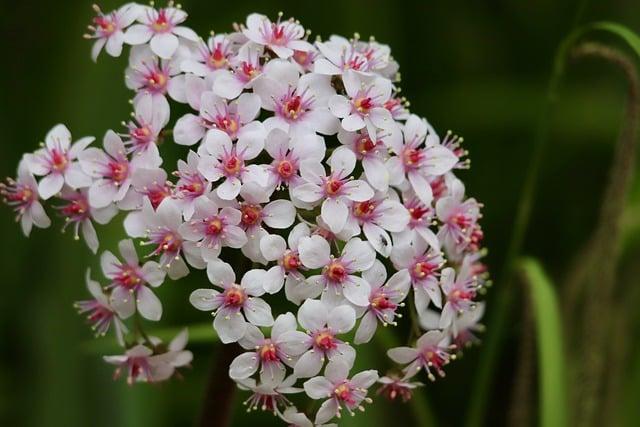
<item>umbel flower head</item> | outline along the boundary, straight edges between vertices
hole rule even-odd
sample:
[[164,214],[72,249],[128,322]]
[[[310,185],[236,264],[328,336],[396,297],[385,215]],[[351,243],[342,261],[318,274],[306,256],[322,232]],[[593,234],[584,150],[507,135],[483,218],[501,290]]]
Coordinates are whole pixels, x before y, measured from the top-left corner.
[[[97,336],[114,333],[123,351],[103,358],[131,383],[167,381],[192,362],[185,330],[166,345],[144,329],[149,322],[162,322],[164,279],[178,280],[190,274],[205,275],[211,285],[191,290],[189,301],[194,308],[212,315],[212,332],[224,344],[238,343],[244,350],[229,366],[229,375],[247,395],[248,408],[272,412],[286,424],[300,426],[328,425],[346,413],[354,416],[373,400],[368,389],[379,381],[379,394],[396,401],[407,401],[418,388],[420,376],[436,380],[465,346],[478,341],[484,304],[476,301],[488,279],[480,222],[482,205],[469,196],[457,172],[470,166],[461,139],[448,131],[443,139],[428,120],[410,112],[400,92],[398,68],[389,47],[374,40],[335,36],[314,40],[298,20],[252,14],[232,31],[201,38],[186,25],[188,13],[171,1],[161,7],[129,3],[110,13],[98,8],[86,38],[94,40],[91,56],[95,61],[102,50],[117,57],[130,45],[124,83],[132,92],[131,119],[122,123],[125,131],[107,130],[100,145],[91,136],[75,140],[64,124],[53,126],[38,149],[24,155],[15,177],[0,185],[0,195],[15,213],[25,235],[52,224],[45,209],[53,207],[64,218],[63,229],[69,228],[97,254],[101,230],[94,227],[123,217],[123,235],[117,250],[104,250],[100,258],[104,279],[85,278],[91,298],[75,303]],[[412,332],[404,346],[387,350],[391,362],[399,364],[382,377],[373,366],[353,375],[349,373],[362,347],[374,339],[379,329],[403,324]],[[321,401],[315,413],[302,411],[291,402],[292,393]],[[183,156],[174,166],[164,160],[161,147],[175,141]]]

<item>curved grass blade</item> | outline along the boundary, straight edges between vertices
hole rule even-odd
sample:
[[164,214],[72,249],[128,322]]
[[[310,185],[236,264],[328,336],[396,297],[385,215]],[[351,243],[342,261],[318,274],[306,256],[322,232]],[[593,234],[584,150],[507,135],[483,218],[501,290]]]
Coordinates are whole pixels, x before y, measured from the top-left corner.
[[532,312],[536,327],[536,333],[539,371],[540,423],[541,427],[561,427],[567,425],[567,403],[566,372],[562,337],[563,333],[558,302],[554,288],[540,265],[535,259],[525,258],[520,263],[520,268],[528,284],[533,308]]

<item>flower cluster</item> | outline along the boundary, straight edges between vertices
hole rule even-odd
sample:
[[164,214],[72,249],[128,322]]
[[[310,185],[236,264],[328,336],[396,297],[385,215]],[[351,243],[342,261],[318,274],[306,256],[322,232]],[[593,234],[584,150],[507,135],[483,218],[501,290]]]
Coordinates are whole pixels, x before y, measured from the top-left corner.
[[[140,322],[126,326],[136,316],[155,323],[162,318],[162,303],[154,291],[168,277],[175,281],[195,270],[205,270],[211,287],[194,290],[189,299],[194,308],[214,314],[213,328],[222,343],[237,343],[246,350],[232,362],[228,375],[250,394],[249,407],[272,411],[289,425],[321,425],[364,408],[369,388],[379,381],[382,395],[407,400],[419,384],[410,380],[421,370],[433,381],[464,345],[475,341],[483,308],[475,302],[487,280],[482,251],[481,204],[465,195],[465,186],[453,173],[470,165],[460,139],[449,132],[443,140],[426,120],[409,112],[406,100],[399,96],[398,64],[392,58],[389,47],[376,41],[336,36],[312,41],[298,21],[253,14],[231,32],[202,39],[183,24],[188,15],[171,1],[164,9],[130,3],[107,15],[99,9],[87,37],[95,40],[91,55],[95,61],[103,48],[109,56],[120,56],[124,45],[131,45],[125,83],[133,91],[133,117],[120,131],[108,130],[99,146],[92,137],[74,141],[65,125],[56,125],[47,135],[42,148],[23,157],[16,177],[0,187],[7,204],[14,208],[25,232],[51,225],[42,203],[51,202],[78,239],[80,235],[95,254],[100,246],[93,223],[106,224],[122,211],[127,238],[119,243],[120,258],[106,250],[100,258],[106,287],[86,276],[92,299],[76,303],[100,336],[114,329],[125,354],[104,359],[117,366],[117,376],[125,370],[129,382],[166,380],[191,361],[185,331],[167,345],[141,331]],[[373,369],[350,375],[357,353],[356,348],[372,340],[379,326],[397,325],[406,302],[414,320],[409,346],[389,349],[389,358],[403,366],[402,373],[382,377]],[[168,174],[159,149],[160,142],[171,140],[187,149],[175,172]],[[315,415],[299,412],[287,396],[304,391],[309,398],[323,401]],[[287,300],[292,310],[276,315],[270,305],[278,298]],[[183,104],[192,111],[171,121],[172,103]],[[134,241],[146,248],[146,262],[140,262]]]

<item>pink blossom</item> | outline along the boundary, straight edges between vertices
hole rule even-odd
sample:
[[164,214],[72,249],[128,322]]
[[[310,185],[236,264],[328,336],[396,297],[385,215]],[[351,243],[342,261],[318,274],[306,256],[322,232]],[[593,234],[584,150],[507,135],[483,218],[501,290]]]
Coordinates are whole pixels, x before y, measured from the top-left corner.
[[80,314],[86,315],[87,320],[96,336],[105,336],[113,323],[113,328],[119,344],[124,346],[124,336],[128,331],[127,327],[118,316],[116,310],[111,304],[107,295],[105,295],[99,283],[91,279],[91,273],[88,269],[85,278],[87,288],[93,298],[88,300],[77,301],[74,306]]
[[181,207],[183,214],[185,220],[190,220],[193,215],[197,201],[201,199],[206,199],[211,189],[211,185],[202,175],[198,170],[200,157],[194,152],[190,151],[187,156],[187,162],[180,160],[178,162],[178,171],[174,174],[179,178],[176,184],[173,196],[178,202]]
[[308,396],[315,400],[326,399],[320,407],[316,415],[315,424],[325,423],[335,417],[340,418],[342,408],[346,411],[353,416],[356,410],[364,411],[363,402],[372,403],[371,399],[367,397],[368,390],[378,379],[378,373],[374,370],[363,371],[348,379],[350,365],[340,361],[330,362],[325,371],[325,376],[316,377],[304,382],[304,389]]
[[315,376],[319,373],[326,360],[335,361],[341,360],[351,365],[355,358],[355,351],[352,347],[340,340],[337,336],[348,333],[355,325],[356,317],[354,309],[347,305],[342,305],[329,309],[324,303],[318,300],[307,299],[298,310],[298,322],[307,332],[305,352],[295,364],[294,373],[298,378],[306,378]]
[[223,289],[222,292],[212,289],[199,289],[193,292],[190,297],[191,304],[198,310],[213,312],[215,317],[213,326],[222,342],[226,344],[237,341],[244,337],[247,329],[247,322],[257,326],[272,326],[274,322],[270,307],[263,299],[259,298],[264,292],[261,279],[264,273],[259,270],[251,270],[244,274],[240,283],[236,284],[236,276],[231,266],[224,262],[217,260],[209,263],[207,267],[207,275],[211,283]]
[[313,48],[307,41],[301,40],[305,35],[305,29],[291,18],[287,21],[281,22],[282,14],[279,14],[277,22],[271,22],[266,16],[255,13],[247,16],[246,27],[242,32],[248,39],[257,44],[266,46],[275,53],[278,57],[286,59],[292,56],[295,50],[300,51],[308,51]]
[[345,148],[337,148],[328,161],[331,167],[331,174],[327,177],[323,167],[318,167],[313,164],[308,164],[301,170],[302,176],[307,182],[294,188],[291,192],[295,198],[307,203],[316,203],[322,200],[321,216],[333,233],[339,233],[344,227],[348,218],[348,201],[363,202],[373,197],[373,190],[365,181],[352,179],[348,176],[354,171],[356,163],[355,155],[349,150]]
[[375,142],[377,135],[377,129],[388,129],[396,125],[389,111],[384,106],[391,96],[392,86],[389,80],[375,76],[367,76],[352,70],[348,70],[341,76],[347,96],[335,95],[329,99],[329,108],[334,115],[342,120],[342,128],[347,131],[357,131],[366,127],[368,135]]
[[387,167],[390,173],[390,183],[401,188],[408,181],[413,191],[424,204],[430,205],[433,198],[431,187],[428,180],[429,177],[443,175],[451,170],[457,161],[457,157],[448,149],[440,145],[438,137],[432,127],[423,119],[413,115],[407,120],[403,130],[404,144],[399,141],[388,147],[397,155],[387,160]]
[[298,379],[292,375],[278,383],[273,382],[259,383],[253,378],[249,378],[237,381],[238,387],[242,390],[246,390],[251,392],[251,396],[242,403],[247,407],[247,411],[254,411],[259,409],[271,412],[275,415],[282,415],[282,408],[286,411],[292,404],[286,396],[288,394],[293,394],[302,392],[301,388],[293,387]]
[[103,142],[104,150],[93,147],[82,152],[79,156],[80,165],[85,173],[95,179],[89,189],[89,202],[93,208],[103,208],[114,202],[118,202],[124,199],[130,190],[133,171],[133,167],[128,160],[124,143],[116,133],[110,130],[105,135]]
[[167,94],[173,99],[178,102],[186,103],[186,97],[184,83],[185,80],[184,75],[180,75],[180,63],[186,52],[179,50],[175,57],[171,59],[158,59],[147,46],[136,46],[131,49],[129,59],[129,66],[125,71],[125,82],[127,87],[132,90],[136,91],[138,95],[147,93],[157,97],[165,98]]
[[286,366],[293,367],[297,359],[307,348],[305,342],[307,337],[305,333],[297,331],[297,323],[294,314],[288,313],[277,317],[273,325],[270,338],[266,338],[258,328],[249,323],[245,336],[238,342],[244,349],[249,351],[240,355],[234,359],[229,368],[229,376],[235,380],[242,380],[250,377],[260,370],[260,379],[262,384],[280,384],[286,377]]
[[314,297],[324,290],[323,299],[332,305],[339,305],[344,299],[357,306],[368,306],[369,302],[370,286],[364,279],[354,274],[372,268],[375,258],[375,252],[369,244],[357,238],[350,239],[344,247],[340,256],[336,258],[331,253],[329,243],[319,235],[302,238],[299,243],[300,259],[305,267],[312,269],[322,268],[321,274],[312,276],[307,279],[308,286],[312,286],[316,289]]
[[93,7],[97,15],[93,19],[93,24],[88,27],[94,34],[85,34],[85,38],[96,40],[91,51],[91,57],[95,62],[103,47],[109,55],[113,57],[119,57],[122,51],[122,47],[124,42],[124,34],[123,30],[133,23],[140,12],[139,5],[132,3],[128,3],[105,15],[96,4]]
[[262,64],[260,60],[262,53],[262,47],[249,43],[241,47],[237,55],[231,59],[232,71],[226,70],[220,71],[215,80],[213,86],[213,92],[217,95],[226,99],[234,99],[240,95],[243,90],[251,88],[258,77],[262,75]]
[[471,272],[462,270],[456,275],[454,268],[446,268],[442,271],[441,280],[441,286],[446,298],[446,302],[442,310],[442,314],[439,325],[440,328],[447,328],[453,323],[457,316],[474,309],[475,305],[474,300],[478,290],[476,278],[469,273]]
[[162,313],[162,306],[160,300],[147,285],[158,287],[164,282],[165,273],[157,262],[149,261],[141,266],[132,240],[127,239],[119,242],[119,249],[124,262],[119,261],[110,251],[105,251],[101,257],[101,265],[103,273],[111,282],[109,287],[111,291],[110,302],[120,317],[125,319],[134,314],[136,310],[146,319],[154,321],[160,320]]
[[180,232],[187,241],[197,242],[197,246],[201,248],[202,257],[205,261],[210,262],[216,260],[220,254],[222,247],[241,248],[247,243],[247,238],[244,231],[239,226],[241,219],[241,213],[236,209],[229,207],[224,207],[219,210],[217,205],[208,198],[204,197],[198,199],[195,204],[195,212],[191,219],[184,223],[180,228]]
[[377,390],[377,394],[381,394],[390,400],[395,401],[399,396],[404,404],[412,398],[413,392],[417,387],[423,386],[423,384],[418,382],[411,382],[399,377],[395,375],[390,375],[379,378],[378,382],[382,386]]
[[231,39],[225,34],[218,34],[208,38],[207,43],[203,40],[199,40],[197,50],[193,57],[186,59],[182,62],[181,67],[184,72],[191,73],[203,77],[216,73],[219,70],[225,70],[230,68],[230,60],[234,54],[234,45]]
[[74,189],[82,188],[90,186],[92,182],[90,177],[83,172],[81,166],[76,160],[83,150],[94,141],[94,137],[86,137],[79,140],[72,145],[70,132],[64,125],[60,124],[50,130],[45,139],[45,146],[32,154],[26,154],[24,158],[28,171],[34,175],[44,177],[39,181],[38,191],[41,198],[47,200],[61,191],[65,183]]
[[74,228],[74,237],[77,241],[81,232],[87,245],[94,254],[98,252],[99,243],[95,228],[92,221],[102,224],[108,224],[118,211],[115,205],[111,204],[103,208],[94,208],[88,203],[88,189],[74,190],[68,187],[63,187],[60,197],[66,204],[54,207],[64,217],[66,222],[63,231],[70,226]]
[[157,144],[160,142],[160,133],[167,124],[169,120],[169,107],[164,97],[154,96],[150,94],[145,94],[134,99],[134,110],[133,119],[126,124],[128,132],[122,136],[126,138],[125,143],[127,153],[132,154],[132,164],[142,167],[149,168],[155,168],[160,166],[162,162]]
[[207,132],[204,142],[202,157],[199,164],[198,169],[208,181],[213,182],[224,179],[222,183],[217,186],[216,193],[222,200],[231,200],[238,196],[243,183],[254,182],[263,187],[267,184],[267,173],[261,165],[246,165],[245,162],[253,159],[259,155],[264,145],[264,141],[255,142],[249,145],[247,140],[240,140],[234,146],[228,134],[218,129],[212,129]]
[[452,183],[449,196],[441,198],[436,204],[436,213],[442,225],[438,233],[439,239],[444,242],[444,246],[452,252],[459,252],[463,250],[472,242],[473,238],[479,239],[483,238],[473,234],[481,231],[476,223],[481,218],[480,209],[480,205],[476,200],[472,198],[464,200],[465,189],[461,181],[456,180]]
[[408,364],[402,371],[406,374],[405,378],[411,378],[417,374],[420,370],[425,370],[430,380],[435,382],[435,378],[434,372],[441,377],[446,376],[443,367],[456,357],[449,353],[448,337],[442,331],[432,330],[421,336],[417,341],[416,348],[408,347],[399,347],[390,349],[387,353],[390,358],[395,362],[399,364]]
[[431,205],[426,205],[417,197],[413,191],[408,191],[403,194],[403,204],[409,213],[410,219],[407,228],[397,233],[393,233],[394,244],[399,245],[407,245],[417,237],[422,239],[431,247],[437,250],[440,250],[440,242],[434,231],[430,228],[436,224],[434,220],[435,211]]
[[196,42],[200,39],[195,32],[189,28],[179,25],[187,19],[187,13],[177,8],[172,7],[170,2],[169,7],[163,8],[157,10],[148,6],[141,6],[141,10],[136,20],[141,23],[133,25],[125,32],[124,41],[129,44],[134,45],[140,45],[148,42],[152,52],[162,58],[167,59],[171,58],[179,47],[180,37],[192,42]]
[[187,114],[178,120],[174,129],[175,142],[181,145],[192,145],[202,140],[209,129],[217,129],[223,131],[233,140],[243,140],[243,144],[249,145],[258,144],[264,144],[266,132],[262,123],[255,120],[260,110],[260,99],[256,94],[245,93],[235,100],[230,102],[218,97],[212,92],[207,91],[201,94],[199,115]]
[[387,277],[387,273],[384,266],[381,262],[376,260],[372,268],[363,273],[363,278],[371,285],[371,291],[369,297],[369,304],[362,318],[359,326],[356,332],[354,343],[359,344],[369,342],[376,332],[378,321],[385,326],[389,324],[396,325],[395,317],[400,315],[396,313],[397,309],[403,305],[402,302],[408,295],[410,284],[410,277],[408,271],[404,270],[397,272],[385,283]]
[[16,220],[20,222],[23,233],[28,237],[32,229],[33,225],[40,228],[47,228],[51,225],[51,221],[45,211],[40,201],[38,190],[38,185],[33,175],[29,172],[28,167],[25,161],[21,161],[18,168],[17,179],[7,178],[6,183],[0,183],[0,195],[2,195],[4,203],[11,207],[16,213]]
[[300,77],[298,70],[292,63],[282,60],[273,60],[265,65],[263,75],[254,85],[254,92],[259,95],[262,101],[262,108],[273,112],[274,116],[265,120],[264,124],[267,129],[279,128],[294,134],[301,131],[316,132],[327,135],[335,134],[338,130],[338,121],[331,113],[328,108],[328,99],[335,94],[329,77],[316,74],[306,74]]
[[[129,215],[138,216],[133,214],[140,214],[140,209],[142,208],[144,199],[148,199],[154,211],[165,198],[173,196],[173,184],[167,181],[167,174],[163,169],[157,168],[147,169],[141,168],[134,170],[132,178],[132,186],[135,191],[129,192],[125,198],[118,205],[121,210],[139,210]],[[128,228],[127,233],[133,237],[141,237],[144,233],[144,231],[129,233]],[[125,220],[125,228],[127,228],[128,221]],[[145,224],[140,224],[143,229]]]

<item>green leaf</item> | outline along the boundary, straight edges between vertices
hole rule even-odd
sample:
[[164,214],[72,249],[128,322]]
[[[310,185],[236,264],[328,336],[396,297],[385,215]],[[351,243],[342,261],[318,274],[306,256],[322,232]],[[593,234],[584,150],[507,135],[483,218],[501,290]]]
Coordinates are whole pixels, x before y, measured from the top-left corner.
[[585,32],[592,30],[604,31],[621,38],[640,58],[640,37],[634,32],[625,26],[615,22],[602,21],[589,24],[584,28]]
[[[218,341],[216,333],[212,326],[212,322],[195,324],[187,326],[189,334],[189,344],[197,344],[214,342]],[[98,339],[82,344],[82,349],[89,353],[110,354],[114,352],[117,353],[121,348],[115,338],[111,336],[107,338]],[[157,337],[167,343],[177,335],[184,327],[173,327],[149,331],[149,335]]]
[[535,319],[539,372],[540,414],[540,426],[545,427],[561,427],[567,425],[567,403],[566,370],[563,347],[563,334],[558,302],[554,288],[539,263],[535,259],[525,258],[520,263],[520,267],[525,277],[530,290],[532,306],[532,312]]

